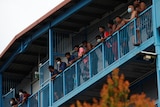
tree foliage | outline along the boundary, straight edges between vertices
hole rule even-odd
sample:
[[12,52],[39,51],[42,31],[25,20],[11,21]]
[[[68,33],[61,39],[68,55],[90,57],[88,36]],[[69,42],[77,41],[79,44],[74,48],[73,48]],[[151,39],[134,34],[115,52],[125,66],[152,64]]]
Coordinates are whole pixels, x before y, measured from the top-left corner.
[[122,73],[119,77],[119,69],[115,69],[112,73],[112,74],[107,77],[107,83],[103,85],[103,87],[100,93],[101,99],[99,100],[95,100],[97,99],[93,98],[93,102],[94,103],[90,104],[86,102],[81,103],[80,101],[77,101],[76,104],[77,105],[73,104],[69,107],[155,107],[155,102],[149,98],[143,93],[139,94],[134,94],[129,97],[128,99],[130,91],[129,86],[130,85],[129,81],[125,80],[125,77]]

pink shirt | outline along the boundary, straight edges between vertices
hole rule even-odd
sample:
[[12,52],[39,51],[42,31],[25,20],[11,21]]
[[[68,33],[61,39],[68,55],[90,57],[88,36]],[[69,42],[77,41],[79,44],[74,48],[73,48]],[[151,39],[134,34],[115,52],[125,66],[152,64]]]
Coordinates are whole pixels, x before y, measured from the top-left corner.
[[78,57],[81,57],[84,53],[85,52],[84,48],[80,47],[78,53]]

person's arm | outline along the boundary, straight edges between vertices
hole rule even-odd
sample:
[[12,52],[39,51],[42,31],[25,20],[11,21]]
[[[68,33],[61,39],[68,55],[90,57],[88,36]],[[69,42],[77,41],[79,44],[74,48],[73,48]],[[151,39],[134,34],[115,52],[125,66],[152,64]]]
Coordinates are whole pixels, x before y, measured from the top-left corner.
[[116,31],[116,25],[114,24],[113,23],[111,35],[112,34]]
[[54,80],[58,74],[54,74],[51,78],[51,80]]

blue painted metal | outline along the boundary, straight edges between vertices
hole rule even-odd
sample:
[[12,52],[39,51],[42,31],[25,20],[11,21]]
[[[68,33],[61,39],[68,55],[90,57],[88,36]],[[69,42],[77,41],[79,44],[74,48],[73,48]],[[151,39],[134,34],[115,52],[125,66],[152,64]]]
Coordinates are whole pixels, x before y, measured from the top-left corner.
[[[102,59],[106,59],[105,58],[105,54],[103,54],[105,50],[104,45],[105,44],[99,44],[102,45]],[[104,69],[106,64],[105,60],[103,60],[102,65],[103,63],[103,69]],[[99,47],[99,46],[98,45],[98,47]]]
[[[43,34],[49,30],[47,29],[49,29],[65,19],[69,16],[83,7],[91,2],[93,0],[82,0],[81,2],[75,5],[67,11],[62,15],[57,18],[50,23],[52,24],[49,24],[40,29],[28,38],[23,42],[21,44],[17,49],[11,56],[2,66],[0,69],[0,72],[3,72],[9,65],[14,59],[16,55],[20,53],[25,51],[26,47],[34,40],[41,36]],[[24,46],[21,45],[23,44]]]
[[117,38],[118,50],[118,60],[120,57],[120,41],[119,30],[117,33]]
[[[102,78],[116,68],[123,64],[127,61],[132,58],[136,55],[141,51],[152,45],[154,42],[154,37],[152,37],[145,42],[138,47],[140,48],[135,48],[128,53],[122,57],[121,57],[120,61],[112,62],[114,63],[104,69],[95,76],[94,76],[87,81],[82,84],[78,87],[78,90],[76,90],[76,89],[72,91],[65,96],[58,100],[54,103],[53,104],[53,105],[58,106],[59,106],[68,100],[82,91],[90,86],[94,83],[101,79]],[[89,53],[90,55],[90,52]]]
[[78,87],[79,80],[78,79],[78,67],[76,62],[75,67],[75,77],[74,82],[75,88]]
[[[51,27],[49,30],[49,65],[54,65],[54,39],[53,30]],[[52,106],[52,102],[53,96],[52,97],[53,93],[53,85],[52,80],[50,80],[49,83],[49,106]],[[51,74],[49,73],[50,76],[49,77],[51,78]]]
[[0,71],[1,72],[2,72],[9,66],[10,62],[12,62],[16,56],[18,53],[19,55],[19,53],[21,49],[21,47],[20,47],[15,51],[14,51],[11,57],[1,66]]
[[[7,94],[6,94],[2,96],[3,101],[2,104],[3,106],[1,107],[9,107],[10,105],[9,100],[10,102],[10,99],[15,97],[15,89],[10,90]],[[2,92],[2,91],[1,90],[1,92]]]
[[65,78],[66,80],[65,75],[65,73],[63,71],[62,76],[63,74],[62,78],[63,84],[62,82],[63,86],[63,94],[66,95],[66,83]]
[[40,83],[41,88],[42,86],[49,82],[50,78],[50,73],[48,69],[49,64],[49,60],[46,61],[46,62],[42,64],[39,68],[39,72],[40,74],[39,79],[40,81],[39,80]]
[[0,98],[1,96],[0,101],[0,107],[3,107],[2,102],[3,104],[2,99],[2,73],[0,73]]
[[153,20],[152,18],[153,22],[153,31],[155,32],[153,32],[155,36],[155,50],[157,54],[156,68],[157,74],[157,86],[158,90],[157,88],[158,92],[158,98],[157,103],[158,107],[160,107],[160,90],[159,92],[160,88],[160,31],[157,30],[159,29],[155,26],[157,26],[157,22],[159,19],[158,17],[157,19],[156,12],[156,3],[160,1],[154,0],[152,0],[153,4],[152,13]]
[[92,0],[81,0],[80,2],[76,4],[67,11],[62,15],[58,17],[53,21],[52,20],[51,26],[53,26],[57,25],[57,24],[71,15],[76,12],[83,7],[90,3]]
[[[154,43],[155,41],[154,37],[152,37],[148,39],[138,47],[135,47],[135,48],[131,50],[120,58],[121,61],[117,61],[113,62],[110,66],[105,67],[102,71],[103,72],[100,72],[95,76],[86,81],[81,84],[80,83],[80,88],[79,86],[77,91],[76,89],[72,91],[65,96],[61,96],[62,98],[57,101],[53,100],[54,102],[53,106],[58,106],[60,105],[71,98],[72,97],[79,93],[83,90],[85,89],[97,81],[102,78],[113,70],[133,57],[141,51],[145,49]],[[63,78],[61,75],[57,76],[56,80],[54,82],[55,87],[53,88],[58,88],[59,85],[61,85],[66,82],[68,82],[69,81],[64,81],[64,73],[72,67],[75,66],[76,70],[75,74],[77,79],[77,81],[79,81],[78,77],[81,71],[80,70],[78,67],[81,62],[83,62],[83,58],[84,60],[88,55],[90,56],[95,50],[99,48],[99,47],[104,45],[104,43],[102,43],[97,46],[97,47],[92,50],[86,55],[81,59],[80,59],[68,68],[63,72]],[[49,84],[47,83],[48,84],[44,84],[40,90],[38,91],[39,99],[39,105],[41,101],[40,95],[41,97],[40,92],[44,91],[43,90],[43,86],[44,87]],[[132,22],[130,22],[121,29],[122,34],[123,34],[127,33],[125,31],[124,33],[122,29],[126,29]],[[58,91],[62,91],[63,95],[65,90],[64,85],[63,86],[59,88],[60,90]],[[116,32],[113,36],[117,37],[117,33],[119,33],[120,32]],[[106,40],[107,41],[108,41],[115,37],[111,37]],[[103,48],[102,51],[102,55],[106,54],[105,53]],[[51,57],[52,53],[53,52],[49,52],[50,55],[48,56]],[[50,86],[48,87],[52,87],[51,86],[51,81],[49,82]],[[118,49],[118,53],[120,54],[120,49]],[[106,59],[104,57],[103,61],[104,63]],[[50,96],[51,96],[54,94],[50,91],[50,93],[52,93]],[[51,88],[50,88],[50,90],[54,90]],[[50,48],[53,48],[51,45]],[[120,39],[116,39],[119,40],[120,43]],[[50,51],[53,49],[49,49]],[[91,57],[88,59],[92,59]],[[50,106],[52,105],[50,102]],[[50,58],[50,60],[53,59],[51,58]],[[80,82],[75,83],[77,84]],[[91,71],[90,71],[91,73],[93,72]],[[42,100],[44,98],[43,96]],[[51,32],[50,30],[49,32]],[[49,62],[51,63],[51,61]],[[60,83],[62,82],[62,84]],[[40,107],[40,105],[38,106]],[[62,81],[61,80],[62,78]],[[55,84],[56,83],[58,84]]]

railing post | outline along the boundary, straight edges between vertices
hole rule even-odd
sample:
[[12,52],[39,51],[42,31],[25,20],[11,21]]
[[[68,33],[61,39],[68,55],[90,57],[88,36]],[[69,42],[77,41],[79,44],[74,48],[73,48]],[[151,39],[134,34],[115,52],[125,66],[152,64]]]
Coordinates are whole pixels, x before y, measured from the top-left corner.
[[75,73],[74,84],[77,88],[78,86],[79,81],[78,78],[78,66],[76,62],[75,67]]
[[153,34],[154,32],[155,42],[155,50],[157,54],[156,66],[157,76],[157,85],[158,95],[158,99],[157,103],[158,107],[160,107],[160,30],[158,31],[156,24],[157,24],[157,20],[160,20],[158,19],[157,18],[156,14],[156,10],[157,6],[156,8],[156,3],[158,3],[158,0],[152,0],[153,5],[152,9],[152,13],[153,27],[153,32],[154,30]]
[[[54,67],[54,38],[53,35],[54,37],[53,33],[53,29],[51,27],[49,30],[49,65],[53,65]],[[51,107],[53,102],[52,103],[53,99],[52,101],[53,97],[53,87],[52,80],[50,80],[49,85],[49,106]],[[50,76],[49,76],[51,79],[51,76],[49,73]]]
[[[137,29],[136,18],[133,20],[134,24],[134,43],[137,43]],[[139,20],[140,20],[140,19],[139,18]],[[139,39],[140,39],[140,38],[139,37]]]
[[[91,54],[90,52],[88,56],[89,58],[88,62],[89,60],[88,65],[89,63],[89,78],[93,77],[92,76],[92,68],[91,70],[92,66],[91,59]],[[92,60],[93,60],[93,59],[92,58]]]
[[103,70],[105,67],[105,59],[106,61],[105,56],[105,50],[104,43],[102,43],[102,59],[103,63],[102,61],[103,65]]
[[2,105],[3,102],[2,101],[2,73],[0,73],[0,98],[1,96],[0,101],[0,107],[4,107]]
[[37,94],[39,95],[37,96],[38,102],[38,107],[42,107],[40,106],[41,100],[40,96],[40,92],[39,90]]
[[120,55],[121,52],[120,51],[120,35],[118,30],[117,35],[117,41],[118,49],[117,47],[118,51],[118,60],[121,56]]
[[63,80],[62,79],[63,83],[62,91],[63,89],[63,94],[66,95],[66,86],[65,88],[66,84],[65,81],[66,83],[65,78],[65,72],[62,72],[62,78]]

